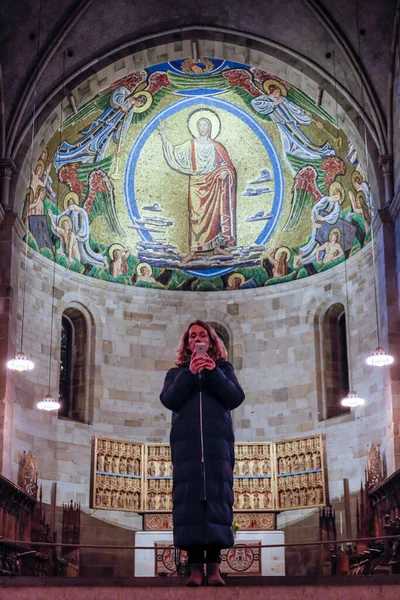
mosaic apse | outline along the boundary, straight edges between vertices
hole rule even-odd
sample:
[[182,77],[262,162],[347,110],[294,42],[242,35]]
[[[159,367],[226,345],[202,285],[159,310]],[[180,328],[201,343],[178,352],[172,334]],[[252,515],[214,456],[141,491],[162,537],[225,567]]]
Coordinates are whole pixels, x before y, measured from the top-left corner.
[[369,241],[373,207],[369,187],[357,150],[336,125],[335,120],[300,89],[266,71],[229,61],[204,58],[168,62],[127,75],[80,105],[78,112],[67,117],[34,163],[21,217],[28,227],[28,244],[67,269],[104,280],[143,287],[189,291],[235,290],[263,286],[305,277],[334,266],[362,248]]

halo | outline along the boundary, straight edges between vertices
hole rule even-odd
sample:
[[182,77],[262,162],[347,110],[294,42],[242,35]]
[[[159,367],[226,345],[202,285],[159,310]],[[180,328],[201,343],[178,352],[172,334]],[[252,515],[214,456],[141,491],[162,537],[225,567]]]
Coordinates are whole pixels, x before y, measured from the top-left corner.
[[113,256],[114,250],[119,249],[123,250],[123,246],[122,245],[118,243],[113,243],[109,248],[109,249],[108,253],[111,260],[113,260]]
[[150,271],[150,275],[154,274],[153,273],[153,269],[151,265],[149,263],[145,262],[142,262],[138,264],[136,268],[136,272],[140,275],[140,271],[143,267],[147,267]]
[[240,280],[240,285],[241,285],[245,282],[245,278],[243,274],[238,273],[234,273],[230,275],[228,279],[228,284],[229,288],[231,286],[234,279],[239,278]]
[[342,236],[342,234],[339,228],[336,227],[332,229],[331,230],[329,234],[329,241],[331,241],[331,237],[333,233],[336,233],[338,237],[338,238],[337,242],[340,243]]
[[72,226],[72,222],[71,218],[67,215],[63,215],[59,220],[58,225],[60,227],[62,227],[62,225],[65,221],[69,221],[71,224],[71,228]]
[[345,191],[342,184],[336,181],[331,184],[329,188],[329,196],[332,196],[336,191],[340,191],[341,197],[340,204],[342,204],[345,198]]
[[263,82],[262,86],[264,91],[268,94],[270,93],[269,91],[269,87],[270,85],[274,85],[280,89],[281,95],[286,97],[287,95],[287,90],[285,86],[280,82],[278,80],[272,79],[268,79]]
[[190,114],[187,121],[188,128],[192,136],[195,138],[199,136],[199,133],[197,129],[197,124],[200,118],[204,118],[208,119],[211,123],[211,139],[215,139],[219,135],[221,128],[221,124],[220,119],[217,113],[212,110],[208,109],[197,109]]
[[42,167],[43,173],[45,170],[45,162],[41,159],[39,159],[36,163],[35,168],[35,172],[37,168],[40,164]]
[[[40,157],[43,154],[45,154],[45,157],[44,162],[47,161],[48,157],[48,148],[46,147],[41,150]],[[44,159],[40,159],[38,160],[42,160]]]
[[31,203],[34,199],[34,192],[32,188],[33,187],[29,187],[27,188],[26,189],[25,196],[25,200],[28,195],[29,195],[29,202]]
[[275,252],[275,254],[274,256],[275,260],[279,260],[280,257],[283,252],[285,252],[287,256],[287,261],[288,263],[291,257],[291,252],[289,248],[284,246],[280,246]]
[[365,181],[364,178],[360,172],[361,171],[356,170],[352,172],[351,179],[354,189],[355,187],[355,180],[356,178],[360,179],[362,183]]
[[359,208],[366,204],[366,200],[365,193],[361,190],[357,192],[356,197],[356,201],[358,204]]
[[136,113],[142,113],[146,111],[151,105],[153,101],[153,98],[151,94],[147,91],[139,91],[141,92],[137,92],[132,95],[133,98],[145,97],[146,99],[145,103],[142,106],[138,107],[133,106],[133,112]]
[[74,204],[77,204],[79,207],[80,202],[79,200],[79,196],[76,192],[72,191],[69,192],[68,191],[64,197],[63,203],[64,205],[64,209],[67,209],[69,201],[72,199],[74,200]]

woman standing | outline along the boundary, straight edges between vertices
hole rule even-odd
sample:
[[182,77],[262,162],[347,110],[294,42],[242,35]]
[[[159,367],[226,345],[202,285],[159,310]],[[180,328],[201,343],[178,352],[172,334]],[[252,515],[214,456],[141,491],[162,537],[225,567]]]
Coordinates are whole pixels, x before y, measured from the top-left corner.
[[232,521],[234,449],[234,437],[230,412],[243,402],[244,394],[237,380],[232,366],[227,360],[227,353],[223,343],[209,324],[198,320],[188,326],[181,338],[176,357],[177,367],[168,370],[160,397],[162,404],[173,412],[170,439],[173,468],[173,504],[174,546],[188,552],[190,575],[186,585],[199,587],[203,582],[203,566],[205,561],[209,585],[225,585],[219,571],[220,549],[233,546]]

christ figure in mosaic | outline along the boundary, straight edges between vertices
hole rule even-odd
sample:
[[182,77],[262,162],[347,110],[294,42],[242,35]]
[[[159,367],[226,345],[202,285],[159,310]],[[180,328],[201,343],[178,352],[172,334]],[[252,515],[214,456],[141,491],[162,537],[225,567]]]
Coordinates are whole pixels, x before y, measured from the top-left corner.
[[229,248],[236,247],[236,198],[237,180],[236,171],[225,147],[213,138],[211,120],[205,117],[200,117],[197,122],[197,131],[198,135],[180,145],[175,146],[168,140],[164,123],[162,121],[158,129],[161,136],[164,156],[167,163],[173,170],[189,176],[188,206],[189,210],[189,253],[182,259],[181,264],[185,264],[195,259],[198,253],[211,251],[215,255],[229,256]]

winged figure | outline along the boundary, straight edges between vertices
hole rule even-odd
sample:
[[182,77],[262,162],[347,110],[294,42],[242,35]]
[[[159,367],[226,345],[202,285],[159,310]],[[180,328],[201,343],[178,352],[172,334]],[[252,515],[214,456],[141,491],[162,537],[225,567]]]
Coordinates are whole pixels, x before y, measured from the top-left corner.
[[326,158],[318,168],[312,165],[308,165],[300,169],[295,178],[292,193],[292,203],[289,217],[282,230],[289,231],[297,227],[306,208],[311,207],[312,234],[310,240],[299,251],[301,259],[297,264],[307,264],[314,261],[316,257],[316,252],[319,244],[316,238],[318,231],[326,221],[330,226],[338,221],[344,199],[344,189],[340,182],[335,179],[339,176],[344,175],[346,171],[345,163],[337,156]]
[[317,166],[309,165],[301,168],[294,179],[292,191],[292,201],[290,213],[288,219],[283,227],[283,231],[291,231],[297,227],[305,209],[318,203],[323,197],[328,195],[329,191],[337,176],[345,175],[346,169],[345,163],[338,156],[326,157],[321,164]]
[[131,124],[138,122],[154,110],[170,83],[164,72],[154,72],[148,76],[147,71],[143,70],[131,74],[116,82],[111,86],[81,106],[77,114],[70,117],[63,123],[63,130],[81,120],[96,114],[98,115],[86,129],[82,130],[80,138],[71,143],[64,140],[58,148],[54,156],[54,166],[58,170],[67,163],[78,162],[86,164],[92,164],[103,160],[110,142],[113,141],[117,146],[117,151],[124,140]]
[[[86,193],[83,203],[83,208],[88,216],[89,226],[97,216],[103,216],[109,230],[113,235],[126,236],[126,235],[119,222],[115,208],[115,201],[114,190],[109,177],[104,168],[95,167],[86,165],[81,166],[76,163],[63,165],[58,174],[60,181],[68,185],[71,191],[67,193],[66,198],[73,194],[75,199],[77,198],[80,206],[82,196]],[[65,198],[63,203],[67,204]]]

